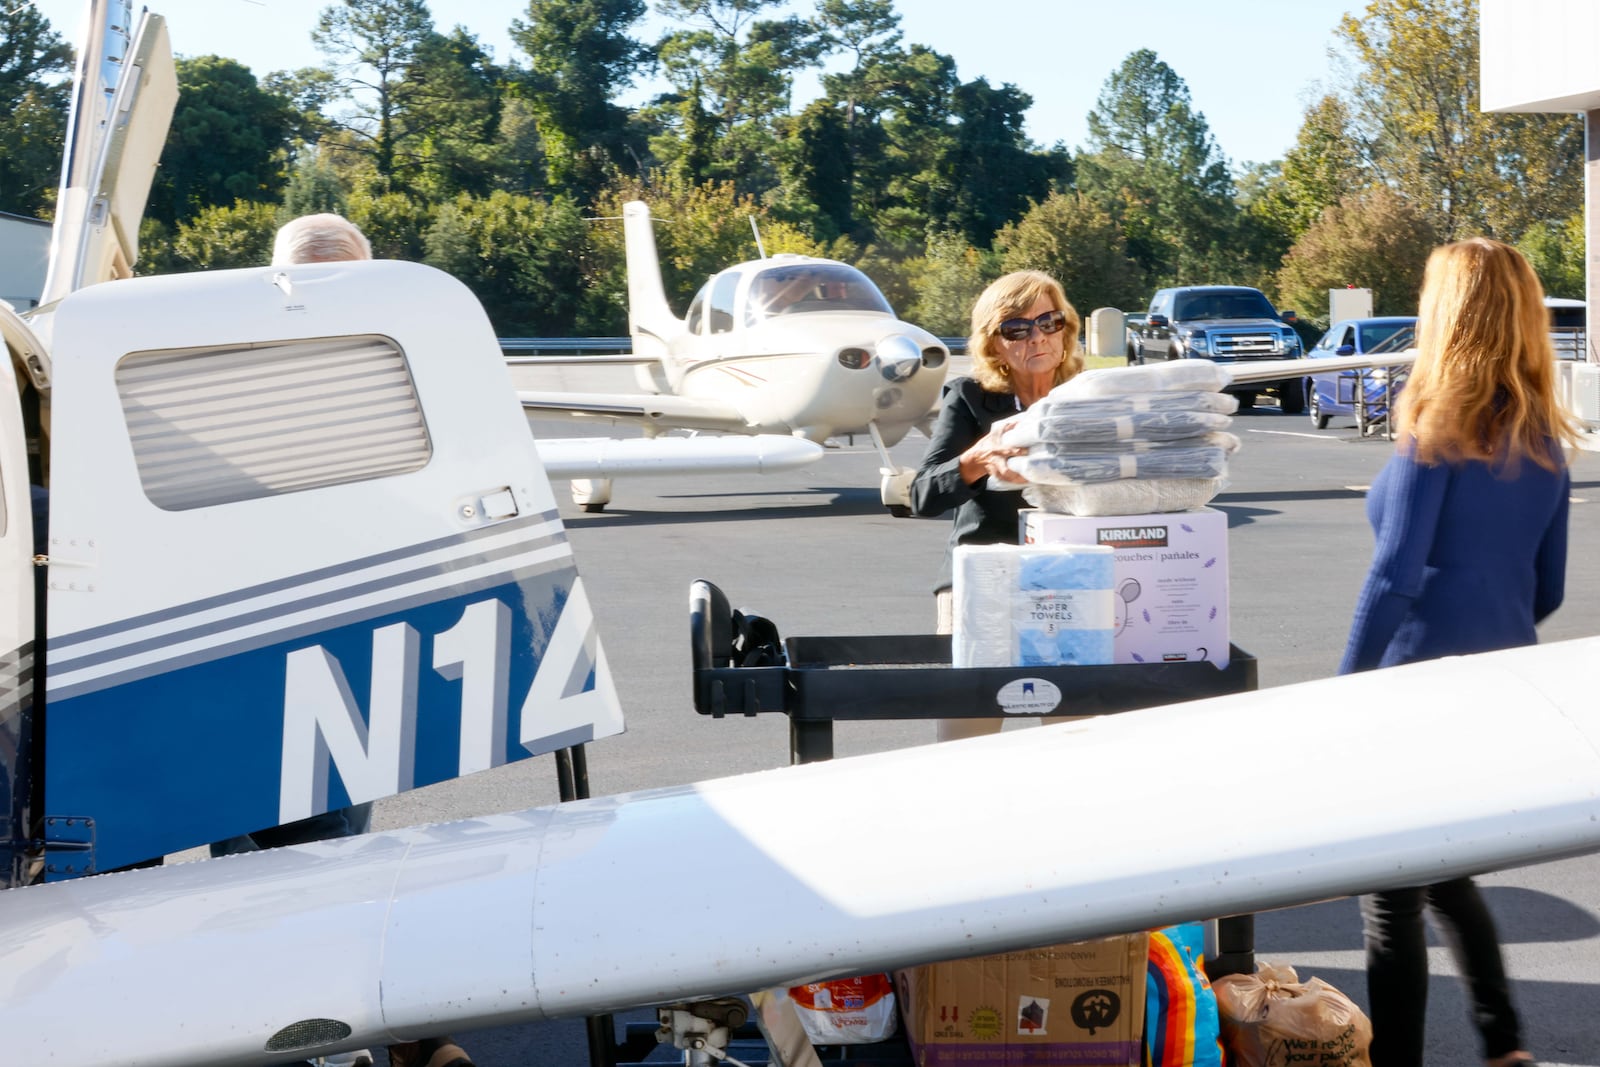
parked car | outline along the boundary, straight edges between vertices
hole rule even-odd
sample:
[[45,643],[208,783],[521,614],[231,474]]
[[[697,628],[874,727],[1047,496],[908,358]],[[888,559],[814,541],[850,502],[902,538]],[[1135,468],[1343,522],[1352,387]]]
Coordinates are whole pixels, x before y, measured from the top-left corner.
[[1586,360],[1586,301],[1546,296],[1544,302],[1549,312],[1552,344],[1557,358],[1567,360]]
[[1147,317],[1145,313],[1129,313],[1124,316],[1125,326],[1125,347],[1127,363],[1132,366],[1136,361],[1137,351],[1135,343],[1135,339],[1138,332],[1145,324]]
[[[1306,410],[1314,426],[1325,429],[1332,417],[1355,417],[1360,430],[1365,433],[1368,425],[1387,417],[1387,407],[1403,380],[1403,374],[1391,375],[1385,367],[1310,376],[1305,379]],[[1307,354],[1310,360],[1403,351],[1414,345],[1416,316],[1390,316],[1345,320],[1335,323]]]
[[[1302,358],[1302,344],[1295,330],[1283,320],[1262,291],[1244,286],[1209,285],[1158,289],[1151,302],[1144,324],[1131,335],[1134,361],[1140,364],[1186,358],[1201,358],[1224,364]],[[1303,378],[1297,377],[1230,387],[1226,390],[1237,395],[1241,409],[1251,408],[1261,392],[1275,396],[1283,414],[1299,414],[1304,406]]]

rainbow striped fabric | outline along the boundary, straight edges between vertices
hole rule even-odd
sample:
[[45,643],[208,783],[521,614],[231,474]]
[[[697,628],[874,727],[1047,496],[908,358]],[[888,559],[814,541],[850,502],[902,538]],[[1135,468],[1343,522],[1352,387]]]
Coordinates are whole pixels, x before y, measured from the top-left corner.
[[1151,933],[1147,973],[1147,997],[1143,1062],[1148,1067],[1223,1067],[1217,1002],[1203,968],[1204,925],[1190,922]]

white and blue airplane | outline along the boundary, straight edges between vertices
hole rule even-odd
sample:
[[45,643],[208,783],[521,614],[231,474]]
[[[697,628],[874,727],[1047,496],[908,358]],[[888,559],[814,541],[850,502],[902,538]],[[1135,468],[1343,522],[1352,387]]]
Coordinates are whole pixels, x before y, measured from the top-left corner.
[[[63,281],[37,315],[0,312],[9,359],[0,379],[0,829],[0,1025],[7,1061],[74,1067],[214,1067],[295,1061],[465,1028],[663,1005],[676,1041],[717,1049],[714,999],[768,987],[1241,913],[1600,851],[1600,713],[1589,681],[1600,638],[1467,657],[981,738],[163,868],[97,872],[619,732],[623,717],[544,469],[486,315],[463,285],[425,266],[385,261],[110,280],[137,256],[108,181],[68,168],[58,243]],[[141,128],[143,102],[173,98],[163,21],[92,0],[121,73],[103,106],[93,90],[75,103],[74,134],[93,126],[108,164]],[[1220,819],[1202,802],[1215,763],[1280,768],[1314,747],[1318,767],[1339,767],[1341,804],[1258,805],[1246,819]],[[1082,812],[1079,798],[1143,780],[1136,801],[1096,809],[1095,839],[1118,844],[1085,852],[1071,835],[1042,835],[976,863],[943,847],[1028,817],[1062,825]],[[865,795],[894,834],[841,835],[814,811],[818,795]],[[48,486],[48,532],[36,556],[31,520],[45,517],[30,480]],[[737,874],[739,892],[706,892],[707,868]],[[1183,755],[1143,776],[1154,746]],[[314,953],[339,959],[339,967],[306,967]],[[79,82],[102,61],[86,47]]]

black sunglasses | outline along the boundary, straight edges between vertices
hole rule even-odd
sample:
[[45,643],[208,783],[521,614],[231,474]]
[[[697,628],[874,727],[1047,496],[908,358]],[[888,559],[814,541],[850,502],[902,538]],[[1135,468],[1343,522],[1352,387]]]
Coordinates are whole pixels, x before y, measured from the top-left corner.
[[998,334],[1007,341],[1021,341],[1030,337],[1035,325],[1044,336],[1054,334],[1064,329],[1066,322],[1065,316],[1061,311],[1052,310],[1033,319],[1019,317],[1005,320],[998,326]]

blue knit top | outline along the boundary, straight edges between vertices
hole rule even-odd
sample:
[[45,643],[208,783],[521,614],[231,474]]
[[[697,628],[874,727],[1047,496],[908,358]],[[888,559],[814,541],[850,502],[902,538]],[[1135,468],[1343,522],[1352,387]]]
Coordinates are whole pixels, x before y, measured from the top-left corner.
[[1340,673],[1536,643],[1535,625],[1561,605],[1564,594],[1570,478],[1565,466],[1553,472],[1525,459],[1508,473],[1480,460],[1423,465],[1401,448],[1374,480],[1367,502],[1368,517],[1377,537],[1372,565],[1360,595]]

